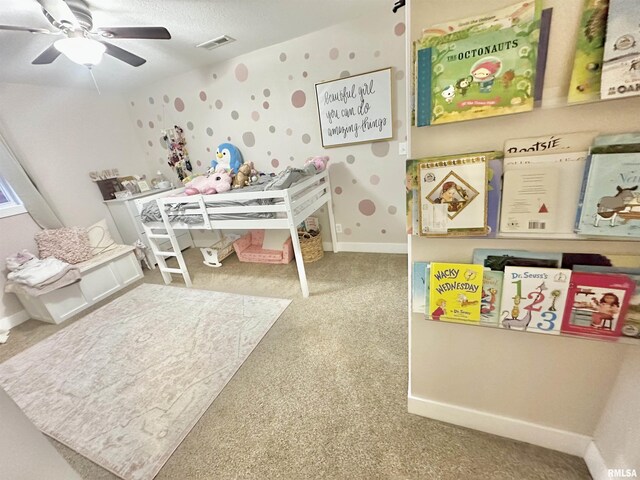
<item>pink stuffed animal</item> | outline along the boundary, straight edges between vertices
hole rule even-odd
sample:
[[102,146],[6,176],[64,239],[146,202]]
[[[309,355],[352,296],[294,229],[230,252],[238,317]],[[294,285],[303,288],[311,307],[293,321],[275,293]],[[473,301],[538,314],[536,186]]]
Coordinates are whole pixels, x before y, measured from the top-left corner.
[[207,195],[219,193],[222,193],[231,189],[232,179],[231,175],[224,171],[215,171],[205,175],[199,176],[193,179],[185,185],[185,195],[193,195],[202,194]]
[[326,167],[329,160],[329,156],[317,156],[315,157],[311,157],[305,161],[305,166],[311,164],[315,166],[317,172],[319,172],[323,171]]

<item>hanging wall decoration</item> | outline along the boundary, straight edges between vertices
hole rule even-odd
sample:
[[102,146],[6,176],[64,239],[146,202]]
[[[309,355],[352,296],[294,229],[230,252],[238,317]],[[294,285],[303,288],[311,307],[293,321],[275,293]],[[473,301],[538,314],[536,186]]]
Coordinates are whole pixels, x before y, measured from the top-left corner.
[[391,68],[384,69],[335,80],[315,84],[322,143],[323,147],[329,147],[384,140],[392,138],[391,77]]
[[186,146],[186,140],[184,136],[184,130],[176,124],[173,129],[163,130],[163,139],[166,145],[168,152],[168,164],[176,173],[180,181],[182,181],[192,173],[192,167]]

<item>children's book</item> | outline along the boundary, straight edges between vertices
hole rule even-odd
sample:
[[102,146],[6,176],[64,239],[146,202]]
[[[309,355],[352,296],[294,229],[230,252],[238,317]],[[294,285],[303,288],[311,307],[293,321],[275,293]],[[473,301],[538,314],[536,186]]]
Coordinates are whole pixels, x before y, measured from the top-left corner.
[[613,154],[592,154],[589,163],[589,170],[583,187],[584,193],[580,208],[580,217],[576,223],[576,232],[582,235],[617,237],[640,237],[640,153],[617,153]]
[[637,0],[610,0],[609,4],[600,91],[602,99],[612,99],[640,95],[640,46],[638,42],[640,35],[640,6]]
[[432,262],[430,269],[430,291],[429,312],[432,319],[468,323],[479,323],[482,295],[483,273],[483,267],[479,265],[446,263],[438,263]]
[[517,267],[507,266],[504,271],[503,292],[500,310],[501,314],[500,326],[503,328],[550,334],[560,334],[562,322],[572,271],[565,269]]
[[490,326],[498,326],[500,318],[500,304],[502,295],[503,273],[498,271],[485,270],[483,274],[482,296],[481,305],[481,313],[480,324]]
[[413,265],[412,288],[412,312],[426,314],[427,312],[427,303],[430,279],[429,274],[429,262],[414,262]]
[[488,156],[485,152],[454,157],[435,157],[419,161],[420,233],[426,236],[474,236],[488,234],[487,216],[488,196]]
[[406,160],[406,205],[407,227],[407,234],[412,235],[419,235],[420,231],[419,225],[420,211],[419,190],[420,186],[418,178],[418,160]]
[[489,232],[487,236],[491,237],[495,237],[498,233],[500,210],[502,192],[503,158],[495,158],[489,161],[488,168],[488,190],[487,213],[487,226]]
[[570,285],[567,304],[562,324],[562,332],[583,335],[592,335],[610,337],[615,337],[620,335],[624,319],[626,315],[629,302],[633,294],[635,286],[633,281],[628,276],[620,275],[580,272],[573,272]]
[[574,214],[577,210],[588,151],[525,156],[506,157],[504,163],[504,177],[503,200],[500,228],[501,232],[525,234],[530,233],[573,234],[575,223]]
[[626,268],[585,265],[575,265],[574,270],[581,272],[591,272],[611,274],[622,274],[628,276],[635,284],[635,289],[633,294],[630,298],[627,311],[626,316],[623,320],[621,331],[622,336],[636,338],[640,338],[640,268]]
[[585,0],[583,11],[579,27],[574,63],[568,96],[568,103],[572,104],[599,100],[604,49],[607,21],[609,0]]
[[562,254],[549,252],[534,252],[523,250],[485,249],[480,249],[476,248],[473,252],[472,263],[481,265],[490,268],[491,270],[504,271],[504,267],[508,265],[519,265],[514,263],[528,260],[550,262],[543,265],[537,264],[538,265],[520,263],[519,266],[533,266],[555,268],[560,268],[562,260]]

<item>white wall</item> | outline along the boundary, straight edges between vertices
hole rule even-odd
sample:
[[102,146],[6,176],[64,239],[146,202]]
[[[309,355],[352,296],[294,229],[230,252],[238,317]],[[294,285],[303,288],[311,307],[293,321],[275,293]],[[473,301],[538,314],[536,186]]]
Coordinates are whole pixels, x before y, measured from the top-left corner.
[[[152,170],[135,138],[124,100],[118,96],[101,96],[91,91],[28,85],[0,83],[0,131],[31,177],[64,224],[68,226],[88,226],[106,217],[113,237],[119,241],[119,235],[102,200],[98,187],[89,178],[88,171],[118,168],[121,174],[151,174]],[[0,219],[0,287],[4,286],[4,258],[24,248],[38,254],[32,237],[39,229],[27,214]],[[22,309],[14,295],[3,293],[0,309],[0,320]]]
[[13,401],[9,397],[4,390],[0,388],[0,423],[2,427],[2,435],[0,435],[0,465],[2,465],[2,478],[16,480],[31,480],[38,479],[59,480],[79,480],[80,476],[76,473],[48,441],[44,435],[36,428]]
[[629,347],[616,382],[606,407],[595,432],[594,442],[601,455],[605,465],[609,469],[636,469],[636,475],[640,475],[640,375],[638,375],[638,367],[640,363],[640,348]]
[[[88,172],[118,167],[121,175],[151,173],[151,167],[146,163],[144,154],[135,139],[126,107],[120,96],[100,95],[92,91],[5,83],[0,85],[0,130],[14,152],[65,225],[70,226],[88,226],[109,215],[97,186],[90,180]],[[111,225],[112,235],[117,236],[117,230]]]
[[[623,364],[624,346],[582,339],[558,338],[426,321],[414,314],[410,322],[410,409],[415,412],[580,455],[594,434],[603,411],[620,419],[606,407],[618,372]],[[558,107],[567,93],[582,0],[545,0],[542,5],[554,8],[547,71],[545,77],[545,107],[534,112],[437,126],[411,129],[410,148],[412,158],[484,150],[501,150],[506,139],[548,134],[585,131],[624,132],[636,129],[640,98],[570,107]],[[637,242],[534,241],[425,239],[413,237],[411,241],[412,260],[470,261],[473,248],[518,248],[545,251],[575,252],[638,253]],[[411,36],[417,39],[422,28],[442,21],[474,15],[512,4],[512,0],[488,0],[484,2],[414,0],[411,4]],[[623,399],[637,388],[625,376],[617,383]],[[632,428],[637,436],[637,425]]]
[[[406,136],[405,114],[404,19],[401,13],[393,14],[390,8],[369,13],[362,19],[329,28],[164,81],[129,95],[131,116],[136,133],[146,155],[172,179],[177,177],[166,166],[166,151],[159,140],[162,128],[179,124],[186,131],[187,145],[196,172],[203,172],[208,166],[218,145],[229,139],[240,148],[246,161],[253,161],[262,172],[278,172],[288,166],[301,167],[308,156],[330,155],[331,175],[336,222],[342,224],[343,232],[337,236],[340,242],[404,245],[404,176],[402,168],[405,157],[398,154],[398,141],[404,141]],[[322,149],[314,87],[316,82],[338,78],[342,75],[361,73],[392,66],[394,137],[392,141]],[[304,106],[297,108],[292,104],[292,94],[299,90],[307,97]],[[362,200],[370,200],[375,206],[375,213],[359,209]],[[247,78],[235,75],[238,68],[246,68]]]

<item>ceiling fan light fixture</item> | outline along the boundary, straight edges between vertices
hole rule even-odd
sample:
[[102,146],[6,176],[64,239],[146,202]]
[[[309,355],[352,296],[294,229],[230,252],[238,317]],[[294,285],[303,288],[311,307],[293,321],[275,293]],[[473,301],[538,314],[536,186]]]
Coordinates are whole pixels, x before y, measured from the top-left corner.
[[73,37],[57,40],[54,44],[55,48],[72,61],[78,64],[86,66],[93,66],[99,64],[106,49],[105,45],[95,40],[83,37]]

